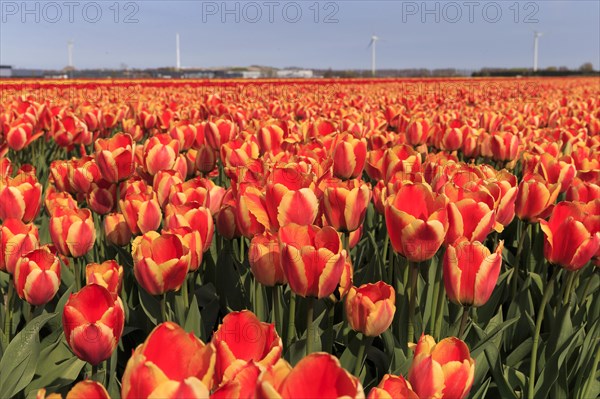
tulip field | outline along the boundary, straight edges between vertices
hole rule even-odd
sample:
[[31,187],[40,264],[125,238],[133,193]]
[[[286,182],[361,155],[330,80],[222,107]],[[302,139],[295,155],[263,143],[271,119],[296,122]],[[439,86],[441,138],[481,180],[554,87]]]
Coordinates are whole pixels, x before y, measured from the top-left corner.
[[242,399],[311,398],[509,398],[597,398],[600,394],[600,85],[599,78],[463,79],[211,80],[0,80],[0,398],[237,398]]

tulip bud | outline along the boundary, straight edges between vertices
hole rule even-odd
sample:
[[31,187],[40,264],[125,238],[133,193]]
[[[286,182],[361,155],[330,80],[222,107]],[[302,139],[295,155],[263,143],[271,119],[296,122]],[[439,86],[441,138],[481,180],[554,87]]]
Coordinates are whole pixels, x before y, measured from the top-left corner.
[[120,295],[123,277],[123,267],[114,260],[108,260],[100,264],[96,263],[89,263],[86,267],[85,273],[86,275],[86,284],[97,284],[107,288],[108,291],[115,296]]
[[39,237],[38,228],[33,224],[25,224],[19,219],[7,219],[0,227],[0,270],[13,274],[17,263],[21,256],[28,253],[38,247],[39,243]]
[[22,256],[17,262],[14,272],[14,281],[16,290],[19,296],[33,306],[40,306],[49,302],[56,294],[60,285],[61,271],[60,262],[57,256],[46,245]]
[[427,335],[422,335],[415,347],[414,358],[409,371],[408,378],[412,388],[419,398],[462,399],[467,396],[473,383],[475,367],[475,361],[471,357],[467,345],[459,339],[454,337],[446,338],[436,344],[434,339]]
[[77,293],[71,294],[64,308],[62,319],[66,341],[76,356],[92,365],[96,365],[109,358],[120,340],[124,325],[124,311],[122,302],[119,297],[114,298],[107,289],[97,284],[91,284],[84,287]]
[[277,236],[267,232],[263,234],[254,236],[251,241],[248,253],[248,258],[253,275],[258,282],[266,286],[272,287],[279,284],[283,284],[287,283],[280,261],[280,250]]
[[361,226],[364,221],[369,203],[371,198],[371,191],[368,185],[355,180],[351,180],[341,184],[332,184],[325,188],[323,199],[324,211],[327,222],[337,230],[341,232],[350,232],[355,231]]
[[126,193],[119,202],[119,207],[132,234],[141,234],[158,229],[162,220],[162,213],[159,203],[155,194],[150,187],[146,187],[146,191],[138,193]]
[[495,252],[491,254],[488,248],[478,241],[470,242],[464,236],[454,244],[449,245],[444,255],[443,266],[443,274],[447,295],[451,301],[460,305],[469,305],[477,307],[484,305],[488,300],[494,289],[499,275],[502,261],[503,240],[498,246]]
[[519,186],[515,206],[515,210],[516,214],[521,220],[533,223],[548,216],[552,209],[552,207],[560,192],[560,184],[550,184],[543,179],[540,175],[533,175],[529,174],[524,176]]
[[108,242],[120,247],[126,246],[130,242],[132,234],[127,224],[124,216],[120,213],[113,213],[106,215],[103,224],[105,236]]
[[352,329],[361,332],[366,336],[373,337],[378,336],[387,330],[392,323],[396,308],[395,305],[395,292],[394,288],[387,284],[381,281],[375,284],[365,284],[357,288],[352,286],[346,298],[345,306],[347,318]]
[[401,376],[385,374],[379,385],[370,391],[367,399],[420,399],[412,389],[411,384]]
[[6,177],[0,178],[0,219],[3,220],[15,218],[21,220],[26,223],[33,221],[39,213],[41,207],[42,197],[42,186],[38,181],[36,175],[35,168],[29,165],[25,165],[19,170],[14,178]]
[[50,220],[50,224],[49,228],[52,241],[62,255],[69,256],[74,258],[83,256],[93,247],[96,237],[96,232],[90,209],[83,209],[73,210],[66,208],[60,208],[55,210],[53,215]]
[[132,254],[134,265],[134,274],[138,282],[146,291],[152,295],[161,295],[168,291],[178,291],[185,280],[189,269],[190,257],[189,251],[183,244],[181,240],[177,235],[171,234],[160,234],[154,231],[150,231],[140,236],[136,237],[132,244]]
[[349,133],[344,135],[337,136],[332,148],[333,168],[333,175],[341,179],[354,179],[360,177],[363,171],[365,165],[367,153],[367,143],[365,139],[358,139]]
[[98,382],[91,380],[84,380],[77,383],[67,394],[66,399],[79,399],[83,398],[96,399],[111,399],[106,389],[103,385]]
[[160,170],[169,170],[174,168],[179,152],[179,143],[177,140],[173,140],[168,134],[159,134],[148,139],[144,146],[143,155],[145,168],[148,173],[153,176]]

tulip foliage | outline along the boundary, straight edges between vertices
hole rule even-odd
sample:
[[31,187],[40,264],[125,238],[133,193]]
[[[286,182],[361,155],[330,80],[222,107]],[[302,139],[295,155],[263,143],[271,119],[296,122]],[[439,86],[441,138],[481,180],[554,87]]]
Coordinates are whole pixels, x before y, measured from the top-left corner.
[[591,398],[600,396],[600,90],[595,80],[577,79],[412,81],[393,80],[219,81],[140,81],[0,82],[0,397],[5,398],[352,398]]

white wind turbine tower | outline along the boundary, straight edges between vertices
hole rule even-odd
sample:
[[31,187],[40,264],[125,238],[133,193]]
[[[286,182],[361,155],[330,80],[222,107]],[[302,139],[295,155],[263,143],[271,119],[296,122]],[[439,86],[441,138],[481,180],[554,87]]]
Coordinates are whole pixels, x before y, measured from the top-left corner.
[[370,42],[368,47],[370,47],[372,51],[372,62],[371,64],[372,76],[375,76],[376,70],[376,43],[379,39],[379,37],[375,35],[373,35]]
[[534,45],[533,64],[533,70],[535,73],[538,69],[538,43],[539,39],[543,34],[543,33],[535,31],[534,32]]
[[179,33],[176,33],[176,69],[179,70],[180,70],[181,66],[180,57],[180,38]]
[[74,42],[73,40],[69,40],[67,43],[68,51],[68,66],[69,68],[73,68],[73,48]]

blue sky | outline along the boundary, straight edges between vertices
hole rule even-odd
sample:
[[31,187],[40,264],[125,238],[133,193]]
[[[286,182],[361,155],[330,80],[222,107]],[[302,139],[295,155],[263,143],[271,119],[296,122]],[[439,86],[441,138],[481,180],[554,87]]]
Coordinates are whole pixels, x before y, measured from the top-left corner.
[[119,68],[122,64],[135,68],[175,66],[175,33],[180,33],[182,67],[245,66],[255,64],[279,67],[294,66],[321,68],[370,68],[371,54],[367,46],[373,33],[381,38],[377,45],[377,68],[442,68],[477,69],[483,67],[528,67],[532,66],[533,30],[544,32],[539,43],[539,67],[564,66],[575,68],[588,61],[598,68],[600,63],[600,2],[595,0],[583,1],[427,1],[261,1],[248,2],[196,1],[78,1],[28,2],[0,0],[0,63],[17,67],[61,68],[67,65],[67,40],[74,39],[74,65],[78,68]]

